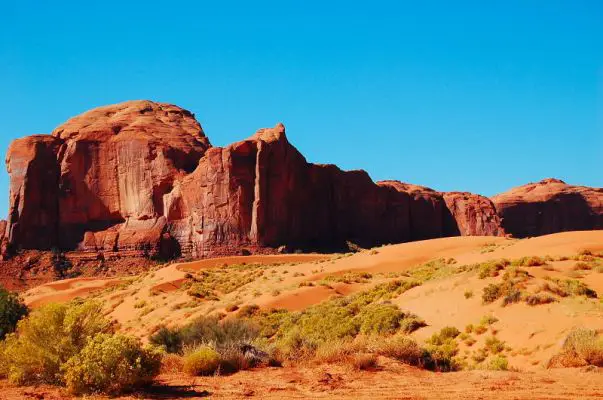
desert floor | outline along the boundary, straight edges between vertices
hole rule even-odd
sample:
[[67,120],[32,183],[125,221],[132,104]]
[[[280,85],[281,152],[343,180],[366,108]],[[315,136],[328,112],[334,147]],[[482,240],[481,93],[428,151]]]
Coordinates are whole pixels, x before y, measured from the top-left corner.
[[[177,325],[204,314],[225,312],[229,305],[257,304],[261,307],[301,310],[334,296],[349,295],[410,272],[433,260],[454,259],[454,268],[504,258],[512,260],[527,256],[548,257],[547,266],[525,267],[529,272],[528,290],[550,279],[578,279],[599,294],[599,298],[573,297],[533,307],[523,303],[502,307],[500,303],[483,304],[480,296],[485,285],[500,281],[500,277],[478,278],[476,271],[437,275],[392,301],[403,309],[424,319],[428,325],[412,334],[420,342],[444,326],[455,326],[461,331],[469,324],[477,324],[484,315],[493,315],[498,321],[488,329],[508,346],[507,356],[513,372],[485,371],[480,370],[443,373],[424,371],[381,357],[375,371],[355,371],[344,365],[294,366],[256,369],[225,376],[189,378],[183,375],[160,375],[157,386],[146,392],[127,398],[233,398],[255,396],[262,398],[391,398],[414,399],[450,398],[477,399],[574,399],[603,398],[603,373],[598,369],[546,369],[547,361],[560,350],[563,340],[572,329],[580,327],[603,330],[603,273],[597,270],[576,270],[574,257],[584,250],[603,252],[603,231],[568,232],[521,240],[491,237],[455,237],[385,246],[353,254],[318,254],[230,257],[164,265],[136,277],[104,279],[78,278],[45,284],[23,292],[24,300],[33,308],[51,302],[66,301],[79,297],[94,297],[104,302],[107,315],[119,322],[120,330],[146,339],[160,324]],[[204,271],[237,280],[236,288],[211,301],[192,301],[184,287],[190,276]],[[58,389],[49,387],[15,388],[3,382],[0,387],[0,398],[66,398]],[[358,282],[323,281],[352,272],[369,272],[372,278]],[[469,359],[475,350],[482,345],[486,335],[480,335],[472,345],[461,344],[460,353]]]

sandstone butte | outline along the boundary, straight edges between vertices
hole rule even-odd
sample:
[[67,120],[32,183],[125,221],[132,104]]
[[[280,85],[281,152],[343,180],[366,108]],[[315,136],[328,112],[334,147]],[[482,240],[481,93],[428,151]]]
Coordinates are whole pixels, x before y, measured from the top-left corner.
[[395,181],[373,182],[365,170],[343,171],[334,165],[312,164],[288,141],[282,124],[258,131],[248,139],[223,147],[213,147],[192,113],[173,105],[148,101],[131,101],[97,108],[72,118],[48,135],[34,135],[15,140],[8,149],[6,163],[10,179],[10,198],[8,220],[0,223],[3,256],[7,257],[19,249],[60,249],[94,253],[120,252],[167,257],[182,255],[197,257],[242,252],[273,252],[279,249],[330,250],[344,248],[349,242],[363,247],[456,235],[531,236],[567,230],[603,228],[603,189],[573,186],[551,179],[517,188],[489,199],[476,194],[456,192],[441,193],[428,188]]

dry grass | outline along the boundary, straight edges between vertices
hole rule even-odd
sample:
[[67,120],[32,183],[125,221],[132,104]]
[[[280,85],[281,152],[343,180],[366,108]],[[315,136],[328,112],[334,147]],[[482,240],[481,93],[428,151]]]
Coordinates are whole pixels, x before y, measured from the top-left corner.
[[182,356],[175,354],[168,354],[163,355],[161,363],[161,373],[179,373],[183,371],[184,361]]
[[373,354],[361,353],[362,354],[357,354],[353,356],[352,363],[353,367],[358,370],[374,370],[377,366],[377,356]]
[[599,367],[603,367],[603,337],[600,336],[597,331],[588,329],[578,329],[571,332],[564,341],[562,352],[552,358],[549,362],[548,367],[576,367],[588,365],[593,365]]

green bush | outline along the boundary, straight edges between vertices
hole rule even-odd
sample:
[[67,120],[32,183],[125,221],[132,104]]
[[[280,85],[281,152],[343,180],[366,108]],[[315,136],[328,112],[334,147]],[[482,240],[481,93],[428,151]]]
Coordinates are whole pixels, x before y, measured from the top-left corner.
[[0,288],[0,340],[3,340],[7,334],[14,332],[18,322],[20,320],[28,314],[28,309],[17,295],[8,291],[1,287]]
[[482,300],[485,304],[491,303],[495,301],[502,296],[502,285],[500,284],[490,284],[483,289]]
[[61,368],[64,374],[64,380],[69,391],[76,394],[99,392],[114,394],[131,390],[150,383],[159,372],[161,365],[161,354],[155,349],[147,347],[143,348],[138,339],[121,335],[99,334],[88,342],[81,352],[68,360]]
[[434,333],[426,342],[425,353],[423,359],[423,363],[427,368],[440,371],[452,371],[459,368],[457,361],[455,358],[458,352],[458,346],[456,341],[454,339],[461,333],[456,327],[443,327],[439,333]]
[[494,261],[488,261],[478,265],[478,276],[480,279],[484,279],[488,277],[495,277],[499,275],[499,271],[504,270],[509,264],[509,260],[498,260]]
[[546,264],[546,261],[540,257],[536,256],[532,256],[530,257],[523,257],[519,259],[513,261],[512,264],[514,266],[521,266],[528,267],[541,266]]
[[215,350],[207,346],[202,346],[197,348],[188,354],[186,354],[184,358],[183,369],[184,372],[192,376],[210,375],[215,373],[218,369],[221,361],[220,354]]
[[525,299],[525,301],[528,305],[533,306],[551,303],[558,301],[555,297],[548,294],[542,293],[538,293],[536,294],[528,295]]
[[504,343],[494,336],[491,336],[485,339],[485,348],[494,354],[497,354],[503,351],[505,347]]
[[484,316],[483,316],[480,322],[481,325],[491,325],[499,321],[498,318],[495,317],[491,315],[486,315]]
[[583,295],[587,297],[593,298],[597,298],[597,293],[582,282],[578,280],[567,279],[562,281],[557,281],[558,285],[564,290],[572,295],[580,296]]
[[504,371],[508,370],[508,361],[506,357],[498,355],[496,355],[489,360],[487,368],[491,370],[495,370]]
[[372,334],[384,334],[386,335],[395,333],[400,326],[400,321],[404,318],[404,314],[397,306],[390,304],[376,304],[365,307],[357,316],[360,326],[360,333],[369,335]]
[[180,334],[179,329],[174,329],[162,326],[149,338],[150,343],[155,345],[164,347],[168,353],[177,353],[181,352],[182,348],[182,339]]
[[19,384],[42,382],[56,384],[62,381],[60,367],[72,357],[78,354],[95,335],[112,331],[112,327],[109,321],[103,317],[100,304],[95,302],[58,304],[50,304],[34,311],[26,318],[19,321],[16,332],[7,336],[2,354],[2,358],[3,374],[7,375],[11,382]]

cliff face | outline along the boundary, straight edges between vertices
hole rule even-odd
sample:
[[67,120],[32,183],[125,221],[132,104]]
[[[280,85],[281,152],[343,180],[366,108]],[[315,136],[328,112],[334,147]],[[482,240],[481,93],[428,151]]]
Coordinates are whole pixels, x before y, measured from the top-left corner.
[[603,188],[595,188],[569,185],[558,179],[546,179],[536,183],[532,183],[509,190],[492,198],[507,232],[516,237],[523,237],[536,236],[563,231],[603,229]]
[[[93,252],[132,252],[170,256],[182,253],[196,257],[239,252],[244,247],[254,251],[271,251],[283,245],[293,248],[326,249],[340,248],[349,241],[364,246],[459,235],[505,235],[505,230],[522,236],[521,220],[540,211],[533,198],[518,194],[497,196],[493,200],[470,193],[440,193],[428,188],[395,181],[373,182],[365,171],[343,171],[333,165],[311,164],[288,142],[283,125],[261,130],[251,137],[223,148],[212,147],[192,113],[175,106],[147,101],[133,101],[95,109],[71,119],[48,135],[35,135],[14,141],[9,148],[6,161],[10,177],[10,214],[1,235],[5,254],[12,249],[59,249]],[[580,208],[572,203],[576,188],[556,199],[567,206],[544,206],[551,222],[562,209],[564,222],[533,223],[528,233],[564,230],[575,226],[590,229],[601,226],[601,190],[585,188],[578,191],[589,207]]]
[[9,245],[13,247],[45,249],[54,247],[68,249],[98,249],[154,248],[159,246],[166,223],[163,213],[163,195],[171,191],[174,182],[194,169],[210,144],[193,115],[187,111],[175,106],[144,101],[136,101],[98,108],[71,119],[48,135],[36,135],[14,141],[9,148],[6,159],[10,180],[10,208],[6,234]]

